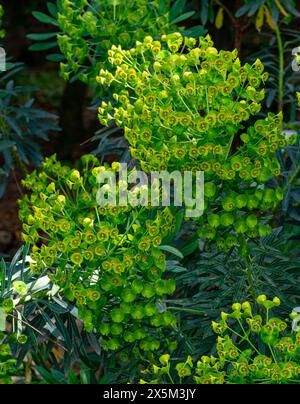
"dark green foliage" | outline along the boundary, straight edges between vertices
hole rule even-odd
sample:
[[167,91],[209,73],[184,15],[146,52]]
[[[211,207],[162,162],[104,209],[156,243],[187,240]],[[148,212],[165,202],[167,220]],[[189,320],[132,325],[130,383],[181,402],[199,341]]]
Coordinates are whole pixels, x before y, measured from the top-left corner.
[[59,130],[56,122],[58,118],[52,114],[37,108],[34,105],[34,99],[31,98],[31,92],[36,89],[31,87],[21,86],[15,83],[14,78],[15,74],[19,72],[21,64],[12,64],[7,72],[1,73],[0,79],[0,154],[4,158],[4,163],[0,169],[0,197],[2,197],[5,191],[10,172],[16,164],[22,167],[29,164],[39,165],[42,160],[39,141],[48,141],[48,132]]

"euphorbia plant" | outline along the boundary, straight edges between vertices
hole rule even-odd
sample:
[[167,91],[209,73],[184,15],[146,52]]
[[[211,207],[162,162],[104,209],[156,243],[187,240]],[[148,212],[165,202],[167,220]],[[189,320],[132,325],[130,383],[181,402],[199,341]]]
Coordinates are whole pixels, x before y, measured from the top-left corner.
[[[102,335],[102,345],[104,349],[116,350],[130,344],[143,351],[157,350],[160,346],[160,338],[163,328],[174,324],[175,318],[163,304],[158,304],[163,297],[174,292],[175,284],[173,280],[163,278],[166,267],[166,256],[159,248],[164,238],[174,231],[175,218],[170,209],[155,210],[151,208],[113,205],[102,206],[97,203],[97,194],[99,190],[98,177],[105,169],[113,173],[118,170],[119,164],[115,163],[110,167],[103,167],[95,157],[90,155],[82,157],[80,170],[61,165],[54,157],[44,160],[42,172],[33,172],[24,182],[24,186],[32,193],[20,202],[20,218],[24,223],[24,240],[32,244],[32,258],[36,262],[30,266],[37,273],[46,272],[54,283],[58,285],[64,297],[79,307],[79,316],[84,322],[86,330],[90,332],[96,331]],[[124,185],[118,182],[118,189]]]
[[134,40],[141,40],[146,34],[155,35],[159,32],[165,32],[169,27],[168,11],[170,10],[170,1],[165,1],[163,6],[159,1],[147,1],[143,0],[135,1],[129,0],[113,1],[109,0],[75,1],[61,0],[61,9],[58,14],[58,23],[64,33],[58,36],[58,42],[60,49],[66,58],[67,63],[62,65],[63,73],[67,76],[72,72],[79,73],[82,80],[96,83],[95,78],[101,66],[105,63],[107,51],[109,50],[113,43],[118,43],[125,47],[129,47],[132,43],[132,38],[134,35]]
[[[175,383],[173,382],[204,384],[300,384],[300,362],[299,350],[300,346],[300,332],[288,329],[288,325],[284,320],[270,315],[272,309],[280,305],[280,299],[267,300],[266,295],[262,295],[257,298],[258,308],[248,302],[233,304],[231,313],[221,313],[221,322],[212,324],[213,330],[218,336],[215,347],[217,354],[213,356],[204,356],[196,362],[191,356],[184,362],[173,365],[169,354],[161,356],[159,365],[154,365],[144,373],[152,374],[151,383]],[[140,382],[145,384],[145,379]],[[292,318],[298,315],[293,314]]]
[[227,250],[237,245],[239,240],[266,235],[269,229],[262,217],[283,199],[283,190],[268,189],[265,185],[270,178],[280,174],[280,166],[275,153],[289,143],[294,143],[294,136],[287,140],[281,130],[282,114],[275,115],[271,113],[264,119],[257,119],[264,97],[263,85],[269,77],[259,59],[253,65],[241,64],[236,51],[218,51],[209,36],[200,38],[198,43],[194,38],[185,38],[179,33],[164,35],[159,42],[148,36],[129,51],[113,46],[108,53],[108,59],[112,66],[110,70],[101,70],[97,80],[104,86],[110,86],[114,92],[114,103],[103,102],[99,110],[100,122],[105,125],[115,124],[125,129],[125,136],[131,146],[131,153],[138,161],[145,172],[161,170],[205,171],[205,215],[199,219],[199,235],[211,240],[216,238],[219,247]]
[[[133,46],[136,40],[141,40],[147,35],[159,36],[163,33],[173,32],[179,29],[177,23],[183,24],[184,20],[193,16],[196,12],[192,11],[185,12],[186,6],[186,0],[172,4],[171,0],[135,0],[57,0],[56,5],[48,2],[48,7],[51,17],[39,12],[32,13],[38,20],[55,26],[57,32],[46,34],[33,34],[28,37],[38,42],[32,46],[33,51],[53,48],[58,44],[62,55],[49,55],[50,60],[61,61],[61,69],[63,76],[67,79],[71,77],[78,78],[93,87],[97,86],[96,77],[100,69],[107,65],[107,52],[113,44],[118,44],[127,49]],[[199,35],[206,31],[200,26],[195,26],[192,31]]]

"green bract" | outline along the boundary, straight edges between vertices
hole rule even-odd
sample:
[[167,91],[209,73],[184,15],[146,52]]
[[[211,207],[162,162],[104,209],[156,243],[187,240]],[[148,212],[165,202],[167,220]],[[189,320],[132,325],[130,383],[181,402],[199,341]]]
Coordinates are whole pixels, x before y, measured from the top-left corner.
[[[66,299],[77,304],[79,311],[79,316],[84,322],[86,329],[91,332],[95,330],[102,335],[102,345],[104,349],[117,350],[127,344],[133,344],[145,351],[157,350],[160,345],[159,336],[163,328],[175,323],[175,317],[163,308],[159,310],[157,303],[162,297],[174,292],[175,282],[162,278],[166,268],[166,257],[158,248],[165,237],[174,230],[174,218],[169,208],[159,211],[144,207],[133,208],[128,206],[98,206],[97,195],[99,189],[98,176],[106,168],[100,166],[98,160],[92,156],[83,156],[80,170],[72,169],[57,162],[55,156],[45,160],[41,173],[33,172],[24,182],[24,186],[32,193],[20,202],[20,218],[23,222],[23,239],[33,245],[31,258],[35,260],[36,264],[31,265],[33,271],[40,273],[46,271],[53,282],[59,286]],[[112,168],[106,167],[112,174],[119,164],[113,164]]]
[[[177,364],[175,371],[171,368],[170,355],[163,355],[160,359],[160,366],[155,365],[144,373],[154,373],[153,383],[161,383],[175,381],[203,384],[299,384],[300,364],[299,360],[300,332],[287,331],[287,323],[279,318],[271,318],[268,311],[280,305],[280,299],[267,300],[266,296],[262,295],[256,300],[261,309],[259,314],[254,313],[254,306],[247,302],[233,305],[231,314],[221,313],[221,322],[212,324],[214,332],[219,335],[216,344],[217,356],[204,356],[196,363],[190,356],[185,362]],[[146,383],[143,379],[140,383]]]
[[[227,249],[237,245],[239,234],[245,234],[250,238],[267,235],[269,229],[262,220],[259,224],[257,217],[276,206],[283,198],[283,192],[265,188],[265,184],[271,177],[280,175],[280,166],[275,153],[287,144],[295,141],[293,136],[287,141],[281,132],[282,114],[275,115],[271,113],[264,119],[252,120],[260,112],[264,94],[263,86],[268,77],[263,65],[258,59],[253,65],[242,65],[236,52],[218,51],[209,36],[201,37],[198,42],[192,38],[185,38],[179,33],[163,35],[160,42],[149,36],[128,51],[114,45],[108,53],[112,71],[102,69],[97,79],[104,86],[114,86],[114,103],[103,102],[99,110],[100,123],[104,125],[115,124],[125,129],[125,137],[130,142],[132,156],[137,159],[145,172],[161,170],[204,171],[206,180],[205,193],[205,215],[199,220],[201,237],[212,239],[218,238],[219,248]],[[219,216],[220,211],[226,212]]]

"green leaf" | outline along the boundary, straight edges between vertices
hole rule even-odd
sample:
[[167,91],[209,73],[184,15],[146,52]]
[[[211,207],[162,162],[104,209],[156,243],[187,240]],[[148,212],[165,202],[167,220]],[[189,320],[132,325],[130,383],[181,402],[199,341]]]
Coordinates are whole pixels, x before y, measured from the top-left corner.
[[56,42],[39,43],[34,44],[29,47],[29,50],[32,51],[42,51],[47,50],[53,48],[57,46],[57,42],[55,41]]
[[175,228],[174,233],[176,234],[180,231],[185,214],[185,212],[184,210],[180,210],[176,215],[175,220]]
[[49,2],[47,2],[47,6],[48,10],[53,17],[55,18],[57,17],[58,9],[56,5],[56,4]]
[[165,246],[163,245],[157,248],[160,250],[165,251],[178,257],[181,259],[185,258],[184,257],[182,253],[177,249],[175,247],[169,246]]
[[49,372],[45,369],[43,367],[37,366],[36,368],[39,373],[45,381],[49,384],[66,384],[62,382],[62,379],[58,380],[57,379],[57,374],[54,374]]
[[171,9],[170,14],[170,18],[171,20],[182,14],[184,10],[186,4],[186,0],[176,0],[174,4]]
[[260,0],[256,2],[254,2],[256,3],[252,5],[248,13],[249,18],[250,17],[254,16],[257,11],[259,10],[260,6],[263,6],[264,2],[264,0]]
[[60,54],[50,54],[52,55],[47,55],[46,59],[52,62],[60,62],[64,60],[64,56]]
[[27,37],[28,39],[36,41],[42,41],[50,39],[55,37],[61,32],[56,32],[52,33],[36,34],[28,34]]
[[251,4],[246,4],[244,5],[236,12],[235,16],[238,18],[244,15],[249,12],[249,11],[251,8]]
[[209,4],[208,0],[203,0],[201,3],[201,7],[200,16],[202,24],[204,25],[206,24],[208,20],[209,8]]
[[37,20],[43,23],[49,24],[52,25],[58,26],[58,22],[53,18],[43,13],[38,11],[34,11],[32,14]]
[[188,256],[194,252],[199,246],[199,240],[198,239],[191,241],[189,244],[182,248],[182,253],[185,255],[183,256]]
[[195,13],[195,11],[189,11],[191,12],[187,12],[183,14],[171,21],[171,24],[176,24],[178,23],[186,20],[193,16]]
[[180,274],[178,273],[183,273],[187,272],[187,269],[178,265],[171,263],[170,265],[167,261],[167,271],[170,272],[176,273]]
[[197,38],[206,34],[207,34],[207,30],[202,26],[200,25],[198,25],[196,26],[183,31],[182,34],[182,35],[190,37]]
[[15,142],[11,141],[0,141],[0,152],[9,148],[13,147],[15,144]]

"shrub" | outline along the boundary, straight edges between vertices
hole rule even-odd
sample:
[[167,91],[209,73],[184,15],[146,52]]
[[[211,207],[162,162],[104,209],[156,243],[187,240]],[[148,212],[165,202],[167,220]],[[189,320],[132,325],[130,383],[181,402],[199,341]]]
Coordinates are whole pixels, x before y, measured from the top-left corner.
[[[125,47],[129,47],[132,43],[132,35],[133,31],[135,40],[140,40],[147,34],[155,35],[159,32],[165,32],[169,25],[168,15],[167,13],[170,7],[170,0],[166,1],[163,7],[159,8],[159,2],[140,0],[138,2],[130,0],[112,2],[108,0],[84,1],[78,1],[72,2],[64,0],[61,3],[61,12],[58,13],[58,23],[64,33],[58,36],[58,42],[60,49],[66,58],[68,64],[62,64],[63,73],[66,77],[72,72],[77,73],[87,63],[92,60],[92,66],[84,68],[83,72],[80,76],[84,81],[95,82],[95,78],[99,70],[105,62],[107,52],[114,43],[119,43]],[[136,11],[138,7],[139,12]]]
[[[134,380],[141,360],[152,363],[163,352],[170,351],[147,370],[141,383],[166,383],[233,384],[298,383],[300,371],[299,360],[300,334],[298,309],[292,316],[294,323],[291,332],[281,315],[279,298],[268,300],[264,295],[257,297],[261,291],[277,291],[284,304],[290,307],[297,298],[297,257],[288,238],[279,239],[280,230],[269,233],[279,216],[270,215],[282,200],[288,206],[286,191],[291,192],[298,175],[298,166],[282,189],[280,162],[284,147],[295,144],[295,136],[287,137],[283,130],[283,113],[263,115],[262,110],[268,73],[259,59],[252,64],[242,64],[236,51],[217,51],[210,36],[194,39],[175,26],[191,16],[193,12],[184,13],[186,1],[78,0],[58,0],[57,5],[46,3],[52,17],[37,12],[33,14],[42,22],[49,22],[63,32],[30,36],[44,43],[32,46],[39,51],[59,47],[63,55],[54,55],[51,60],[62,61],[61,70],[65,78],[79,79],[97,89],[98,100],[104,100],[99,109],[100,123],[109,127],[106,137],[124,131],[132,156],[147,175],[153,171],[206,172],[204,215],[181,228],[184,211],[176,208],[157,209],[150,205],[145,207],[109,202],[104,206],[97,201],[99,192],[109,196],[114,184],[109,181],[100,187],[99,179],[106,170],[114,176],[119,173],[120,163],[102,164],[93,156],[84,156],[75,169],[58,163],[55,156],[45,160],[42,170],[33,172],[23,183],[29,193],[20,203],[20,218],[23,223],[23,240],[32,245],[30,275],[39,281],[46,275],[46,285],[32,298],[23,279],[12,284],[22,299],[5,298],[2,285],[0,309],[21,323],[17,303],[28,312],[33,307],[31,319],[48,333],[41,335],[43,353],[36,363],[39,374],[49,383],[119,380]],[[236,43],[241,44],[240,16],[257,14],[256,25],[260,31],[264,19],[276,32],[280,53],[278,75],[279,111],[283,107],[284,70],[282,42],[277,15],[271,17],[269,5],[253,6],[248,4],[236,12]],[[254,303],[233,304],[231,313],[221,312],[221,321],[212,323],[212,329],[218,336],[212,352],[208,323],[217,317],[220,309],[235,300],[247,299],[250,294]],[[24,334],[13,333],[14,342],[27,344],[21,356],[33,346],[27,327]],[[143,187],[127,190],[122,180],[117,175],[117,191],[126,193],[126,197],[142,195]],[[174,356],[182,358],[195,351],[199,354],[211,352],[197,361],[189,356],[182,362],[171,360],[170,352],[176,350]],[[235,21],[229,10],[220,6],[216,22],[217,27],[222,28],[224,11]],[[60,364],[51,348],[53,343],[66,351]],[[205,21],[209,2],[204,0],[200,13]],[[179,287],[168,309],[166,297],[175,293],[175,279]],[[183,261],[168,261],[164,251],[173,254]],[[287,14],[279,1],[273,9]],[[175,247],[162,245],[171,241],[175,233]],[[39,333],[39,328],[29,322],[29,328]],[[178,323],[171,311],[180,313]],[[289,155],[292,162],[296,161],[294,151]],[[292,5],[288,11],[295,16],[296,11]],[[50,334],[56,338],[43,344]],[[6,266],[1,279],[6,283]],[[174,275],[170,280],[167,269]],[[180,10],[177,18],[174,8]],[[112,142],[108,148],[115,151]]]
[[[57,5],[52,4],[48,7],[51,17],[39,12],[34,12],[34,16],[41,22],[50,24],[61,30],[60,32],[46,34],[30,34],[29,38],[40,42],[33,45],[30,49],[35,50],[50,49],[58,45],[62,55],[49,55],[50,60],[61,61],[61,71],[64,78],[68,80],[71,76],[79,79],[93,87],[97,87],[96,77],[100,69],[107,66],[107,52],[113,44],[119,44],[126,49],[132,47],[136,40],[142,40],[148,34],[155,36],[181,29],[175,24],[180,23],[194,15],[195,11],[184,12],[186,8],[186,0],[181,1],[171,7],[171,0],[140,0],[136,1],[130,0],[119,0],[115,1],[107,0],[77,0],[73,1],[65,0],[58,0]],[[197,26],[191,31],[199,35],[205,31],[202,26]],[[57,35],[57,44],[55,40]]]
[[180,32],[163,36],[161,41],[156,41],[148,35],[142,43],[137,42],[136,47],[127,51],[115,46],[108,52],[113,71],[102,70],[97,80],[105,86],[111,86],[115,92],[113,103],[103,102],[99,110],[100,123],[109,126],[112,122],[125,129],[125,136],[131,146],[131,153],[139,162],[145,172],[164,170],[196,171],[201,170],[205,172],[205,214],[199,221],[200,226],[199,235],[209,240],[216,239],[220,249],[228,250],[237,244],[241,234],[253,238],[267,234],[270,229],[260,217],[273,208],[283,199],[282,189],[268,189],[265,185],[270,178],[280,174],[280,165],[276,157],[276,151],[295,141],[295,136],[286,140],[281,130],[282,114],[275,115],[271,113],[264,119],[253,120],[260,110],[264,95],[262,87],[268,76],[259,60],[253,65],[242,65],[235,52],[222,51],[218,52],[209,36],[199,39],[199,46],[194,38],[183,38]]
[[[55,156],[45,160],[41,173],[33,172],[24,182],[24,186],[32,193],[20,202],[20,218],[24,223],[23,239],[33,245],[31,257],[37,262],[30,267],[37,273],[46,271],[53,282],[58,285],[65,298],[77,305],[79,309],[79,316],[84,322],[86,330],[90,332],[97,331],[102,335],[102,345],[104,349],[115,350],[132,343],[144,351],[157,350],[160,345],[159,336],[163,327],[173,325],[176,318],[157,302],[166,295],[174,292],[175,285],[173,280],[163,279],[166,266],[166,256],[159,248],[163,241],[174,229],[175,218],[169,208],[159,211],[144,207],[135,208],[126,206],[98,206],[97,201],[98,184],[97,177],[106,168],[100,167],[97,158],[89,155],[82,158],[82,167],[80,171],[72,169],[57,162]],[[118,169],[119,163],[114,163],[109,169],[112,173]],[[122,183],[117,186],[122,188]]]
[[[260,295],[257,300],[259,310],[255,313],[255,307],[248,302],[233,304],[231,313],[221,313],[221,319],[219,323],[213,322],[212,326],[214,331],[218,336],[216,344],[217,356],[203,356],[197,363],[189,356],[185,362],[176,364],[176,371],[170,359],[170,355],[161,356],[159,366],[155,365],[145,373],[153,374],[152,383],[185,382],[201,384],[299,384],[300,365],[299,360],[300,332],[287,331],[287,323],[279,318],[270,317],[270,310],[280,304],[280,299],[267,300],[266,296]],[[296,318],[296,313],[291,317]],[[143,379],[140,383],[146,383]]]

